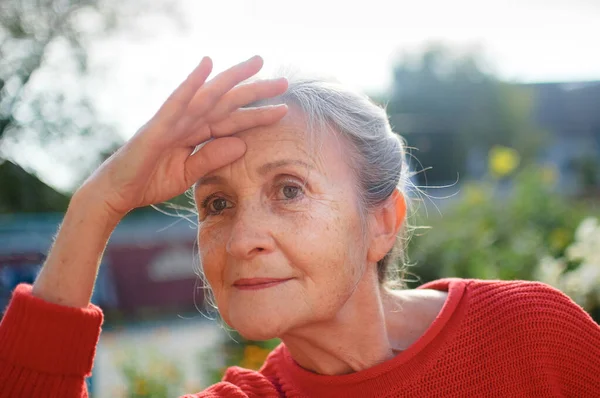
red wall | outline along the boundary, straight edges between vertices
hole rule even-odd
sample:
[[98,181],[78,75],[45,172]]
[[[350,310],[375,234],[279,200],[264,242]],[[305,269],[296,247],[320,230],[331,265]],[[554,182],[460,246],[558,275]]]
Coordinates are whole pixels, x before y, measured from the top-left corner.
[[176,244],[179,250],[186,249],[190,252],[189,265],[190,275],[168,280],[153,280],[151,276],[150,267],[160,257],[173,250],[173,246],[166,243],[157,243],[141,246],[109,245],[106,251],[105,258],[109,267],[115,286],[119,302],[118,307],[127,312],[134,312],[142,308],[163,309],[194,309],[194,291],[196,291],[196,303],[200,306],[203,300],[202,289],[195,289],[196,283],[201,284],[196,275],[190,274],[193,267],[193,259],[194,241]]

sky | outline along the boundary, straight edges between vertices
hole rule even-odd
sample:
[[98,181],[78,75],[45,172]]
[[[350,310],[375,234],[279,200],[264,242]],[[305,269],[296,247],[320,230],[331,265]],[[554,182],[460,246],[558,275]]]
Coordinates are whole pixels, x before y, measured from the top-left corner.
[[[335,77],[343,83],[368,93],[384,92],[391,82],[392,65],[406,53],[415,52],[432,42],[441,42],[459,50],[480,49],[490,69],[503,79],[522,82],[600,80],[600,0],[468,0],[436,1],[374,0],[364,1],[304,0],[300,2],[265,0],[194,1],[182,0],[183,21],[169,22],[156,17],[143,19],[146,33],[122,35],[90,46],[91,66],[97,75],[85,86],[92,92],[102,120],[115,125],[123,138],[128,139],[152,115],[168,95],[205,55],[212,56],[216,72],[255,54],[263,55],[266,72],[290,65],[300,71]],[[70,189],[77,172],[38,149],[34,156],[15,155],[15,160],[36,170],[43,180],[60,189]]]

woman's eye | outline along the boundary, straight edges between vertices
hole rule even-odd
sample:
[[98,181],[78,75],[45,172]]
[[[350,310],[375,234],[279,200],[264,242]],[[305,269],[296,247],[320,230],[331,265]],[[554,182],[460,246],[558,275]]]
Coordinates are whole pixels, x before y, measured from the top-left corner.
[[282,192],[286,199],[291,199],[295,198],[298,194],[300,190],[300,188],[296,186],[292,186],[288,185],[282,188]]
[[278,189],[278,199],[283,200],[291,200],[298,199],[303,192],[303,188],[301,186],[289,184],[284,184],[286,185],[281,185]]
[[222,198],[216,198],[211,201],[205,206],[208,210],[208,214],[215,215],[215,214],[219,214],[226,209],[232,207],[232,203],[231,205],[226,199]]

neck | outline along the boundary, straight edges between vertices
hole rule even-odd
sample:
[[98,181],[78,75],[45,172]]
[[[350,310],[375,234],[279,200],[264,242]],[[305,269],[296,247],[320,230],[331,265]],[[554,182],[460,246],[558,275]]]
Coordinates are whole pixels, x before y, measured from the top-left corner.
[[392,358],[396,354],[393,345],[390,341],[386,324],[386,313],[390,308],[391,300],[384,298],[385,291],[379,287],[376,275],[372,276],[364,275],[355,291],[335,317],[330,319],[293,330],[281,337],[294,360],[305,369],[321,374],[330,375],[337,375],[355,372],[369,368]]

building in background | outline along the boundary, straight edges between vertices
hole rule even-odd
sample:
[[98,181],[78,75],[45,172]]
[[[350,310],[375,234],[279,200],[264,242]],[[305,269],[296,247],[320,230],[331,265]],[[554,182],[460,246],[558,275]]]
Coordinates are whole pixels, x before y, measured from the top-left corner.
[[[186,219],[176,219],[157,212],[143,212],[143,214],[132,214],[122,221],[113,233],[104,255],[92,301],[107,311],[118,310],[128,317],[169,310],[192,310],[195,305],[202,306],[203,298],[202,285],[195,271],[198,256],[194,254],[196,235],[195,229]],[[4,308],[10,297],[10,293],[19,282],[32,283],[44,260],[62,218],[61,213],[37,214],[0,215],[0,305]]]
[[590,191],[600,193],[600,81],[595,82],[567,83],[543,83],[529,85],[534,89],[536,101],[534,117],[541,127],[548,131],[551,136],[550,144],[545,154],[544,161],[555,165],[558,171],[561,187],[570,191]]

